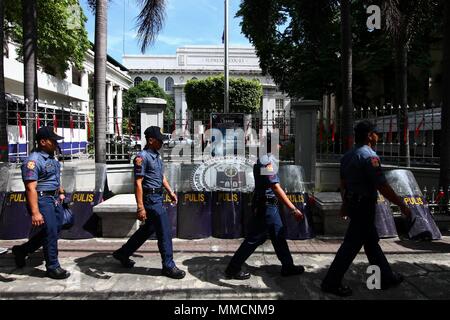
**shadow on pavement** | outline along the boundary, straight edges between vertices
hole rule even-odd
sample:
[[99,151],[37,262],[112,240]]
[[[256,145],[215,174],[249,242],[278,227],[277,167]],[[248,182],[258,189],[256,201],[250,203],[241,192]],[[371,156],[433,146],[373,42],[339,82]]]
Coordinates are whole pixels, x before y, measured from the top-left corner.
[[120,262],[113,258],[111,253],[94,253],[84,257],[76,258],[74,261],[82,273],[94,278],[99,279],[108,279],[112,277],[105,272],[119,274],[131,274],[153,276],[161,276],[161,269],[140,267],[135,265],[133,268],[125,268],[121,266]]

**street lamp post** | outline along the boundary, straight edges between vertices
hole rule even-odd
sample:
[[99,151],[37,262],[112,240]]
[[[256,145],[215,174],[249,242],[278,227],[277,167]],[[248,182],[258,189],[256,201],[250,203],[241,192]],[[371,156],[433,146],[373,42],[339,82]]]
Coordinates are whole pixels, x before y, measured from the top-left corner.
[[224,10],[225,14],[224,21],[224,112],[227,113],[229,112],[229,77],[228,56],[228,14],[229,16],[228,8],[228,4],[229,0],[225,0],[224,3],[225,6]]

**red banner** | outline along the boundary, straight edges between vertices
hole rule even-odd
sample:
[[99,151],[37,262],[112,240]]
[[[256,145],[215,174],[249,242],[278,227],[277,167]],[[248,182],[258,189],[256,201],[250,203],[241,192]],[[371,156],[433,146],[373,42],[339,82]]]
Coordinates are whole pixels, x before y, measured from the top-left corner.
[[58,122],[56,116],[57,115],[53,115],[53,125],[55,133],[56,133],[56,132],[58,126]]
[[21,118],[19,113],[17,113],[17,122],[19,134],[20,139],[21,138],[23,138],[23,136],[22,123]]
[[331,141],[334,142],[335,142],[335,125],[333,121],[330,126],[331,132]]
[[87,125],[87,127],[88,141],[91,137],[91,132],[90,123],[89,116],[87,116],[86,119]]
[[120,131],[118,121],[116,117],[115,121],[116,129],[117,136],[121,137],[120,136]]
[[36,121],[36,133],[37,131],[41,126],[41,124],[39,116],[37,116]]
[[421,127],[424,126],[425,120],[423,117],[421,121],[415,130],[415,139],[417,139],[420,133]]

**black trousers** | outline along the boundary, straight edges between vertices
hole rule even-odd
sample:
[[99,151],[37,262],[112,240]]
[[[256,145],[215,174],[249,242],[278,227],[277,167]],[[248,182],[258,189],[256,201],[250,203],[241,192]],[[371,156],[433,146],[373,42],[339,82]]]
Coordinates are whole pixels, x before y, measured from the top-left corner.
[[379,266],[381,273],[381,281],[389,281],[393,276],[390,266],[379,244],[379,238],[375,224],[376,200],[363,199],[357,202],[355,201],[349,202],[347,208],[350,221],[344,240],[337,253],[323,281],[326,284],[332,286],[339,286],[346,272],[356,256],[363,247],[370,264]]

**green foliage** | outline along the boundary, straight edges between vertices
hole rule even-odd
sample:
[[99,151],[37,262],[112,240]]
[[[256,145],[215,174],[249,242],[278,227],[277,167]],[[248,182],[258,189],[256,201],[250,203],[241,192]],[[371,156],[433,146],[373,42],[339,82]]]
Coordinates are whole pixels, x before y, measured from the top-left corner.
[[128,132],[128,121],[126,118],[133,117],[138,113],[136,99],[146,97],[152,97],[164,99],[167,101],[167,106],[164,112],[164,121],[171,123],[174,118],[174,107],[175,107],[173,98],[165,93],[163,89],[158,86],[155,82],[145,80],[138,85],[131,88],[124,94],[123,101],[123,116],[124,114],[123,128],[124,132]]
[[[255,47],[263,72],[271,75],[277,85],[292,97],[312,99],[321,99],[324,93],[335,93],[340,101],[341,89],[341,62],[340,57],[341,47],[340,13],[339,0],[242,0],[238,16],[242,17],[241,30]],[[382,5],[382,0],[352,0],[351,4],[353,45],[353,99],[355,105],[377,104],[393,101],[394,91],[394,51],[393,44],[385,29],[385,17],[382,12],[382,30],[368,31],[366,26],[367,18],[366,7],[372,4]],[[409,56],[409,76],[411,101],[424,101],[424,85],[428,80],[429,71],[431,67],[430,47],[442,38],[442,7],[439,0],[430,0],[421,19],[420,28],[416,28],[410,45]],[[375,88],[381,83],[382,93]]]
[[[81,70],[86,53],[90,46],[87,33],[85,27],[85,23],[87,19],[83,12],[78,0],[37,0],[38,30],[37,41],[38,48],[37,52],[38,62],[47,73],[64,77],[66,71],[69,67],[69,61],[77,68]],[[5,6],[5,23],[11,25],[7,28],[14,41],[20,44],[18,52],[19,56],[22,56],[22,40],[23,36],[22,25],[22,10],[21,1],[6,1]],[[74,14],[74,9],[79,15]]]
[[[195,112],[222,112],[224,107],[224,75],[221,76],[209,77],[203,80],[189,80],[186,84],[184,89],[186,96],[186,101],[189,109]],[[234,112],[253,113],[261,108],[262,86],[257,80],[248,80],[241,78],[230,78],[229,102],[230,112]]]

